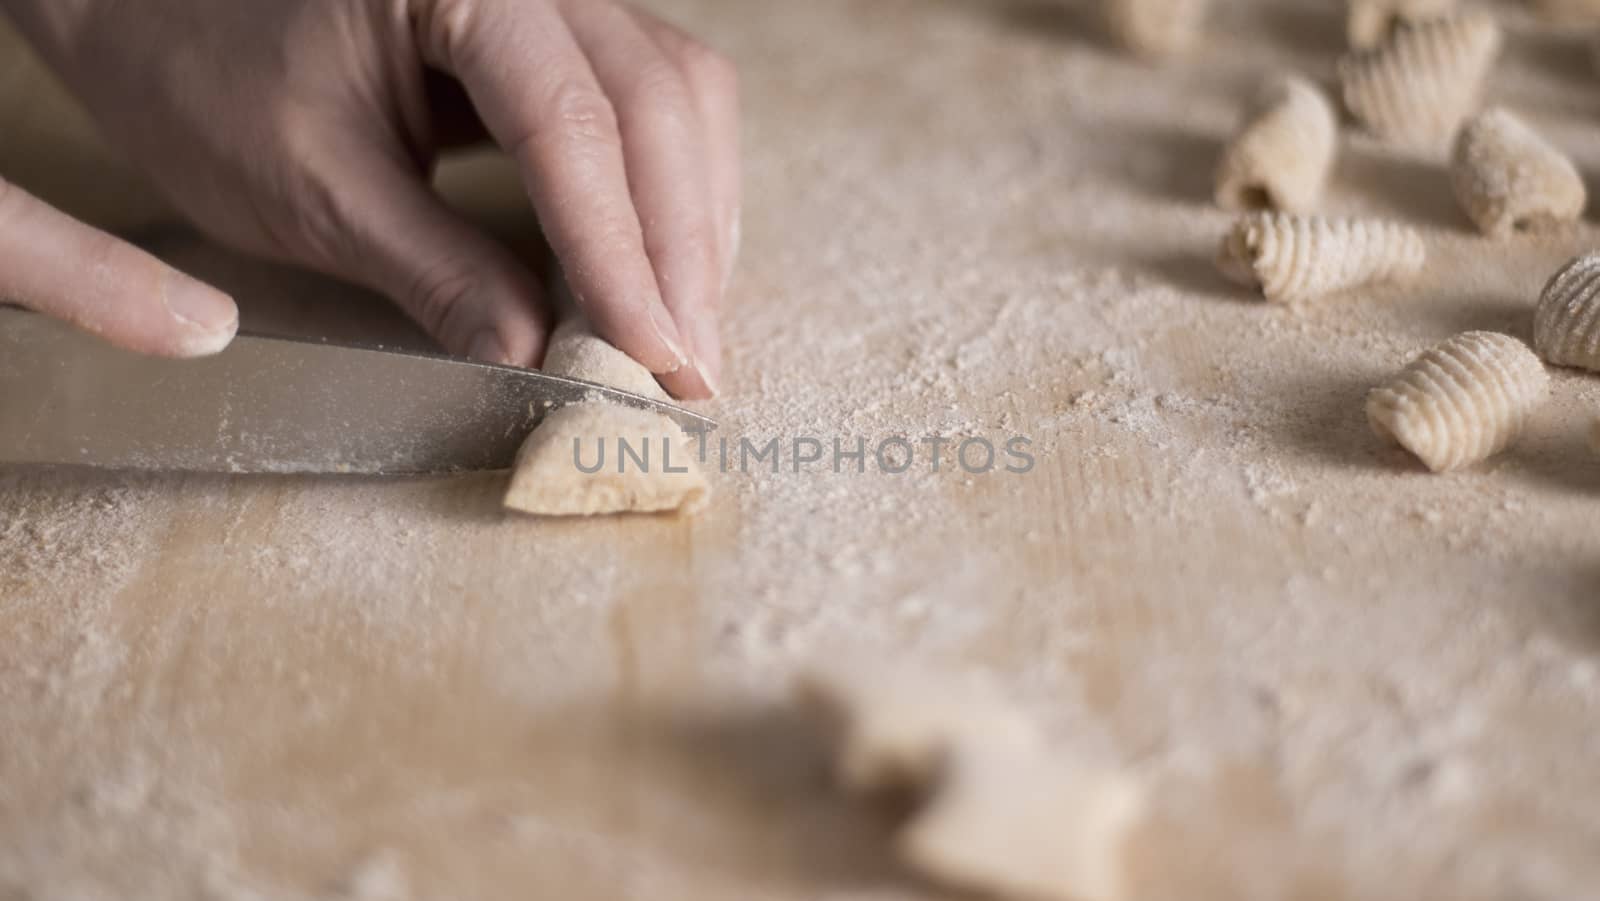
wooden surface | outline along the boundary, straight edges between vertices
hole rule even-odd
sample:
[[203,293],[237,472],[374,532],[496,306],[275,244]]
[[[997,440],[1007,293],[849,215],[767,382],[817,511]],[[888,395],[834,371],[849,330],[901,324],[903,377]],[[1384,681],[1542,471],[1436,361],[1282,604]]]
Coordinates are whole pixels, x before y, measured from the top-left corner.
[[[1531,303],[1546,275],[1600,231],[1492,244],[1471,234],[1437,165],[1348,139],[1328,209],[1401,218],[1425,230],[1431,263],[1419,282],[1293,312],[1252,302],[1216,279],[1209,258],[1228,218],[1208,205],[1210,166],[1256,83],[1282,66],[1329,77],[1342,31],[1332,3],[1223,3],[1211,39],[1186,63],[1147,66],[1103,46],[1080,6],[970,0],[664,1],[655,6],[734,55],[744,71],[748,200],[742,269],[728,307],[726,396],[708,409],[735,438],[1030,437],[1039,465],[1026,475],[917,468],[905,475],[812,470],[716,474],[714,506],[701,518],[547,522],[501,515],[499,474],[434,479],[232,478],[0,470],[0,898],[923,898],[934,892],[894,867],[884,818],[831,792],[818,738],[787,701],[795,666],[849,650],[992,674],[1046,724],[1065,754],[1128,767],[1147,780],[1164,818],[1131,859],[1139,897],[1591,897],[1600,883],[1600,798],[1590,771],[1600,747],[1600,465],[1583,445],[1600,382],[1563,371],[1523,443],[1488,467],[1436,478],[1367,431],[1362,393],[1426,345],[1467,327],[1528,333]],[[325,280],[232,257],[192,237],[104,147],[9,35],[0,35],[0,172],[83,217],[119,230],[239,296],[248,326],[419,341],[379,300]],[[1492,89],[1576,156],[1588,176],[1600,170],[1600,97],[1582,40],[1506,14],[1514,33]],[[485,156],[451,165],[441,183],[497,233],[525,242],[534,224],[502,162]]]

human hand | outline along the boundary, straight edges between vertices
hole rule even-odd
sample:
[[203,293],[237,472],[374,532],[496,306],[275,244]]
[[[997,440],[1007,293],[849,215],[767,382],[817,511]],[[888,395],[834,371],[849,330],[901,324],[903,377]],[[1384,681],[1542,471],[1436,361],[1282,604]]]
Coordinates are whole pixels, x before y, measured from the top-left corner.
[[[580,307],[601,335],[645,365],[678,397],[714,394],[721,361],[716,312],[737,251],[740,203],[737,90],[731,65],[673,26],[614,0],[276,0],[272,3],[215,3],[210,0],[0,0],[3,7],[88,108],[107,136],[149,174],[179,210],[217,240],[248,252],[297,263],[371,287],[391,297],[452,352],[524,367],[541,359],[552,309],[533,274],[501,245],[446,207],[427,184],[439,151],[487,135],[509,152]],[[182,356],[218,351],[232,337],[238,318],[228,297],[0,182],[0,295],[78,323],[136,350]]]

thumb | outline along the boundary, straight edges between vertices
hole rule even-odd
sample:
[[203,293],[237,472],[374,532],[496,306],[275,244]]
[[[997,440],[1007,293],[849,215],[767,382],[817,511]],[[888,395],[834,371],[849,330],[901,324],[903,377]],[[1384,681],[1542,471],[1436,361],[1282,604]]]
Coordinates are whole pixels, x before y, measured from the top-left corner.
[[136,247],[70,217],[15,186],[0,179],[0,301],[12,301],[30,309],[65,320],[130,350],[169,357],[195,357],[217,353],[229,344],[238,328],[238,312],[230,297],[182,273]]
[[504,246],[445,205],[416,172],[377,151],[342,156],[338,175],[328,180],[345,192],[339,204],[344,239],[337,244],[345,258],[331,261],[338,274],[361,281],[391,298],[451,353],[490,363],[529,367],[540,363],[551,324],[537,277]]

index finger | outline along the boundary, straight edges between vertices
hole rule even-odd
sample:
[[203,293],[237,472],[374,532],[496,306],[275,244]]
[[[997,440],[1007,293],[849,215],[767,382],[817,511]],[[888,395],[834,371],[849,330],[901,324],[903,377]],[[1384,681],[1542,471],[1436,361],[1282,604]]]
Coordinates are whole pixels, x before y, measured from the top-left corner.
[[629,188],[616,115],[572,33],[553,4],[490,0],[470,4],[428,0],[416,28],[427,61],[461,79],[494,139],[514,157],[541,224],[577,300],[597,332],[659,376],[666,387],[678,395],[698,393],[688,346],[662,299]]

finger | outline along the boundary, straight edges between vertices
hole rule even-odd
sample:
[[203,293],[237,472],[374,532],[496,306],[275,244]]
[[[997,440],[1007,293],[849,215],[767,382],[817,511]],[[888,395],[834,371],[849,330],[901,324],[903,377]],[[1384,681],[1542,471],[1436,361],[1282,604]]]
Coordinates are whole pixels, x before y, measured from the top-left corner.
[[707,163],[717,216],[720,256],[723,267],[724,294],[735,267],[741,242],[742,176],[739,85],[737,71],[730,61],[672,24],[641,11],[636,14],[640,22],[664,50],[678,62],[688,81],[706,131]]
[[447,207],[408,163],[353,139],[348,145],[330,147],[321,159],[310,161],[314,170],[327,173],[319,180],[337,192],[328,218],[338,238],[316,243],[335,250],[321,265],[363,282],[393,299],[450,353],[490,363],[530,367],[540,361],[549,331],[549,314],[536,278],[507,248]]
[[542,226],[576,298],[599,333],[661,378],[664,385],[678,394],[685,380],[677,374],[689,365],[685,341],[662,300],[628,188],[616,115],[566,24],[552,5],[489,0],[473,4],[435,3],[420,3],[416,29],[426,61],[461,78],[495,140],[515,157]]
[[67,321],[129,350],[170,357],[195,357],[218,353],[230,343],[238,328],[238,311],[230,297],[182,273],[132,245],[71,218],[15,186],[0,180],[0,298]]
[[722,285],[716,218],[707,159],[706,133],[684,72],[626,9],[609,3],[573,3],[569,20],[573,33],[616,111],[631,195],[641,222],[645,249],[651,261],[663,299],[681,332],[689,338],[691,357],[699,384],[684,378],[681,393],[694,398],[714,394],[721,350],[716,344],[716,310]]

